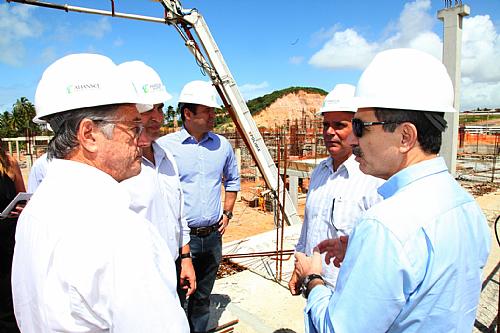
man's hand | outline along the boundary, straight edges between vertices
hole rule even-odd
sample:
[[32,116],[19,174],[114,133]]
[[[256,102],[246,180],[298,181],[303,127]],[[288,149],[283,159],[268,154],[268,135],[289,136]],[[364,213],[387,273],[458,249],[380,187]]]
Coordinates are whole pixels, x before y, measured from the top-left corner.
[[219,227],[218,231],[219,231],[221,235],[224,235],[226,229],[229,223],[229,220],[225,214],[223,214],[222,217],[221,221],[219,223]]
[[325,259],[326,264],[330,264],[330,263],[333,258],[333,263],[336,267],[340,267],[341,264],[344,259],[348,243],[348,236],[341,236],[334,239],[328,239],[323,241],[318,244],[317,249],[322,253],[326,252]]
[[188,297],[194,293],[196,289],[196,280],[195,271],[192,262],[192,258],[182,258],[181,261],[180,284],[182,289],[186,290],[186,297]]
[[298,277],[297,271],[294,268],[294,270],[289,281],[288,285],[290,293],[295,296],[300,295],[300,280]]
[[315,248],[312,257],[307,257],[304,253],[296,252],[295,257],[295,271],[297,275],[298,280],[301,281],[306,276],[312,274],[316,274],[320,275],[322,271],[321,255],[318,249],[319,248]]

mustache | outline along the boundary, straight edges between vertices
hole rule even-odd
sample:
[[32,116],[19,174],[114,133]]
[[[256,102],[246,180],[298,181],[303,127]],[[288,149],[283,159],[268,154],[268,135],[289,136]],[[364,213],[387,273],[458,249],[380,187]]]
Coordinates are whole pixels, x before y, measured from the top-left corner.
[[352,149],[353,156],[354,155],[358,157],[363,157],[363,153],[360,147],[358,146],[353,146]]

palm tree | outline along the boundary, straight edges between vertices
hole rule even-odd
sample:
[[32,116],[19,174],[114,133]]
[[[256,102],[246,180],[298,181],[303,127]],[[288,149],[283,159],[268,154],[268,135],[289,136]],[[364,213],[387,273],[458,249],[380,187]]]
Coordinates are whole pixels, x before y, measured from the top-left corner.
[[3,138],[12,137],[16,136],[16,131],[13,117],[11,113],[7,111],[4,111],[4,112],[0,114],[0,137]]
[[36,135],[40,133],[40,129],[38,125],[32,122],[32,120],[36,114],[34,105],[25,97],[22,97],[16,101],[12,108],[12,115],[17,134],[17,135],[22,136]]

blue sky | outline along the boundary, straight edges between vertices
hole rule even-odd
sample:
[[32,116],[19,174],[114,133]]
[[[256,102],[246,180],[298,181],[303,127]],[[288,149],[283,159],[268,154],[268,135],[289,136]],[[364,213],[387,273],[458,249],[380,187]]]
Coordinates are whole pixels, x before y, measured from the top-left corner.
[[[197,8],[204,17],[245,99],[249,99],[290,86],[304,86],[317,87],[329,91],[338,83],[356,83],[361,73],[376,52],[393,47],[412,47],[424,50],[441,58],[443,23],[437,19],[437,11],[443,7],[444,0],[421,0],[407,1],[389,0],[367,1],[313,0],[309,1],[287,0],[182,0],[185,8]],[[204,79],[192,56],[173,27],[160,24],[62,11],[4,2],[0,4],[0,100],[0,111],[9,110],[18,97],[25,96],[33,102],[37,83],[44,69],[54,60],[71,53],[88,52],[105,54],[118,63],[130,60],[142,60],[157,70],[174,99],[166,103],[175,105],[182,86],[191,80]],[[500,0],[476,0],[470,3],[471,15],[464,19],[462,75],[462,109],[500,107]],[[150,0],[115,0],[117,11],[159,17],[163,15],[162,6]],[[111,8],[108,0],[81,1],[56,1],[56,3],[104,9]]]

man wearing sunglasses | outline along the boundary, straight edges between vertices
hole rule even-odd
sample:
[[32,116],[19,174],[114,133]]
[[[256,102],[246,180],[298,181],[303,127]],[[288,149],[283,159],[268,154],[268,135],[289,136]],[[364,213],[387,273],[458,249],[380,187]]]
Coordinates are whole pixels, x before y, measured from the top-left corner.
[[[316,167],[312,173],[306,203],[305,214],[300,237],[295,250],[309,255],[313,255],[313,250],[322,240],[349,236],[356,222],[365,211],[380,200],[376,188],[382,184],[382,180],[362,173],[359,169],[359,165],[354,159],[351,147],[347,140],[352,131],[351,121],[356,110],[354,99],[355,86],[347,84],[337,84],[333,90],[327,95],[319,112],[323,119],[323,137],[325,146],[330,156]],[[322,275],[328,286],[334,290],[339,268],[331,264],[323,263]],[[289,288],[292,295],[300,295],[300,282],[295,271],[289,282]]]
[[[472,196],[462,189],[448,172],[445,162],[438,154],[441,146],[441,135],[447,125],[442,114],[457,111],[453,108],[454,92],[452,83],[443,64],[431,55],[412,49],[394,49],[379,53],[362,74],[357,87],[358,109],[353,120],[353,135],[349,138],[362,172],[388,180],[377,190],[385,199],[368,210],[352,233],[341,267],[335,293],[324,287],[321,278],[309,278],[306,288],[309,296],[306,311],[309,323],[307,331],[335,332],[471,332],[474,321],[482,283],[481,274],[489,253],[490,234],[486,219]],[[312,259],[298,253],[296,266],[302,276],[321,273],[320,252],[327,250],[327,258],[344,256],[343,247],[334,241],[321,242]]]
[[13,298],[16,318],[21,332],[189,332],[187,319],[179,303],[176,292],[175,267],[165,242],[151,223],[129,209],[130,197],[119,182],[137,175],[141,169],[141,134],[144,128],[138,110],[143,110],[142,100],[137,94],[130,80],[121,74],[110,58],[96,54],[72,54],[57,60],[44,71],[35,94],[36,121],[48,122],[55,132],[48,148],[49,163],[45,178],[31,198],[20,217],[16,232],[16,241],[12,271]]

